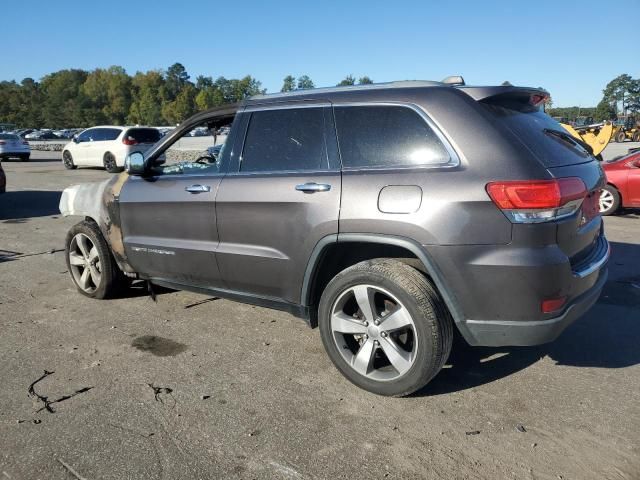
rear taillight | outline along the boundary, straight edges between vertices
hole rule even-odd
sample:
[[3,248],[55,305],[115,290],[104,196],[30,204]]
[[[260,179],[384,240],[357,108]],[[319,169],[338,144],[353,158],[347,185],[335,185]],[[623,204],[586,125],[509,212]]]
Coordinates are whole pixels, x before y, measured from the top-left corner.
[[21,143],[24,145],[29,145],[29,142],[25,140]]
[[135,145],[138,143],[133,137],[129,136],[123,139],[123,144],[128,145]]
[[4,145],[7,143],[4,141],[0,141],[0,145]]
[[486,190],[493,201],[513,223],[536,223],[550,221],[571,215],[579,209],[582,202],[588,193],[585,184],[580,178],[572,177],[549,180],[515,181],[493,182],[487,184]]

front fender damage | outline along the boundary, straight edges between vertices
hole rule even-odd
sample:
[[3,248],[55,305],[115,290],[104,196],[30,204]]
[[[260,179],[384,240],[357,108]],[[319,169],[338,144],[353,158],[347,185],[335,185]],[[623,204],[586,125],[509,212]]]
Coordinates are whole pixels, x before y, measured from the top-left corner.
[[59,205],[59,210],[63,216],[81,216],[93,219],[98,225],[109,246],[120,269],[126,273],[135,273],[128,261],[124,247],[121,226],[119,205],[118,201],[121,190],[129,175],[123,172],[103,182],[79,184],[66,188],[62,193]]

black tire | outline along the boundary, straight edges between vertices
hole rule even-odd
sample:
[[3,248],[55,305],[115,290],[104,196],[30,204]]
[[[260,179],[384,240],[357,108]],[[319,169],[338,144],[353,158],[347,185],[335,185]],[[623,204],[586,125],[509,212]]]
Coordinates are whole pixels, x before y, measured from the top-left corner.
[[120,171],[120,167],[117,166],[115,155],[110,152],[106,152],[104,155],[103,160],[103,164],[106,171],[110,173],[117,173]]
[[[324,290],[319,304],[318,319],[321,336],[326,351],[336,368],[352,383],[370,392],[381,395],[399,397],[408,395],[422,388],[441,370],[447,359],[451,350],[453,334],[453,321],[446,306],[435,288],[425,276],[417,270],[401,262],[391,259],[376,259],[361,262],[344,270],[334,277]],[[360,285],[367,285],[383,289],[395,296],[410,315],[415,329],[416,342],[413,362],[408,370],[397,378],[386,380],[373,379],[356,371],[340,352],[331,327],[332,310],[337,301],[350,289]],[[374,364],[377,357],[374,349]]]
[[[112,298],[118,295],[127,284],[127,279],[116,264],[110,249],[99,228],[96,223],[89,221],[83,221],[73,226],[69,231],[66,237],[65,244],[65,257],[68,270],[79,292],[87,297],[101,299]],[[94,265],[95,269],[99,267],[99,271],[101,278],[98,285],[94,285],[93,291],[88,291],[82,287],[76,277],[76,273],[80,273],[77,266],[71,265],[71,259],[72,243],[74,239],[78,234],[82,234],[88,238],[96,249],[98,258],[99,265]]]
[[69,170],[72,170],[77,168],[77,167],[74,163],[73,158],[70,152],[65,150],[62,155],[63,163],[64,167]]
[[26,155],[22,155],[19,157],[21,161],[25,162],[30,160],[30,154],[24,154]]
[[[606,216],[615,214],[619,210],[621,201],[620,195],[618,191],[613,185],[607,184],[602,190],[600,204],[600,211],[601,215]],[[609,205],[603,206],[602,201],[602,196],[607,195],[611,195],[607,198],[612,200],[610,206]]]
[[640,142],[640,130],[637,130],[639,131],[634,132],[632,137],[632,141],[635,142]]
[[625,141],[626,137],[626,135],[624,131],[619,131],[615,136],[615,141],[618,143],[622,143]]

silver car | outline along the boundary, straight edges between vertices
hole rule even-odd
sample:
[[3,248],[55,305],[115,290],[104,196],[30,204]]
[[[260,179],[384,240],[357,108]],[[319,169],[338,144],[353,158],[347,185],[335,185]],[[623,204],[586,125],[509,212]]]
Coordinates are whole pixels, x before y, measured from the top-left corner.
[[0,158],[18,158],[23,161],[29,161],[31,150],[28,141],[24,140],[15,134],[5,133],[0,133]]

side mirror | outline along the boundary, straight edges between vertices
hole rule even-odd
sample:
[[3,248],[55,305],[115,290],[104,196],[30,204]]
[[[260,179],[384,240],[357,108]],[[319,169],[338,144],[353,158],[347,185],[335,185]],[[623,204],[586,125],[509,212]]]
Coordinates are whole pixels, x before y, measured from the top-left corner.
[[77,144],[78,142],[79,144],[79,140],[77,135],[75,135],[72,137],[72,141]]
[[141,152],[137,151],[129,154],[125,159],[125,170],[128,174],[133,175],[141,175],[145,173],[145,165],[144,156]]

